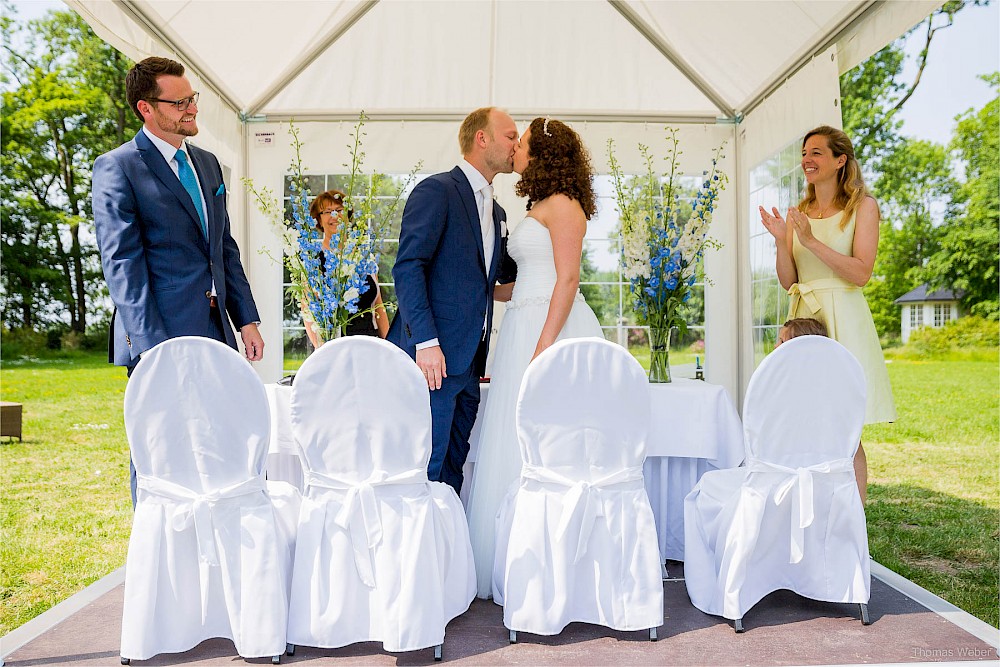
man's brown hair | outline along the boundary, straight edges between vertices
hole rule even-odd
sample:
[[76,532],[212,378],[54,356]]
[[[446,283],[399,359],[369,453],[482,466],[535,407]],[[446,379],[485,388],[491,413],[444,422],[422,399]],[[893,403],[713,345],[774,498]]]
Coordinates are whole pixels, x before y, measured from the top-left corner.
[[475,110],[468,115],[463,122],[459,131],[459,139],[460,149],[463,156],[468,155],[472,150],[477,132],[488,128],[491,120],[490,116],[495,107],[484,107]]
[[145,121],[137,107],[137,102],[141,100],[152,101],[162,93],[156,79],[161,76],[183,76],[185,71],[184,66],[178,62],[163,57],[150,57],[134,64],[127,74],[125,79],[126,97],[131,109],[141,121]]

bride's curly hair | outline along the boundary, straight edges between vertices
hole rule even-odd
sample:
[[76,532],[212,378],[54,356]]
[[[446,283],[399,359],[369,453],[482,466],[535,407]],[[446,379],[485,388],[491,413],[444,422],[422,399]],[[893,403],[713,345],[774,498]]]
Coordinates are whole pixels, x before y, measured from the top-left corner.
[[528,210],[536,203],[554,194],[563,194],[580,204],[588,220],[596,213],[596,197],[593,186],[593,170],[589,154],[578,134],[559,120],[536,118],[529,125],[530,133],[528,149],[530,160],[515,188],[516,195],[528,198]]

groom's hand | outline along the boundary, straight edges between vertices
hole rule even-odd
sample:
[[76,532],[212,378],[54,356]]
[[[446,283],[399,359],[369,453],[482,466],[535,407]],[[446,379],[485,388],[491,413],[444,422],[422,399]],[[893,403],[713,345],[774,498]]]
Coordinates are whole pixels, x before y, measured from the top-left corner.
[[427,348],[417,350],[416,355],[416,363],[424,375],[430,390],[440,389],[442,384],[442,378],[447,377],[446,368],[446,361],[439,345]]

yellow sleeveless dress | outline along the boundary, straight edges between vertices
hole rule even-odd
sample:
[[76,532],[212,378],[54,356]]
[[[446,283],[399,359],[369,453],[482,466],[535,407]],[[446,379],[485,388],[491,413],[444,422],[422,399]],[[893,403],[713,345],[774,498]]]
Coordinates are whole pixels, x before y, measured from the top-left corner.
[[[837,276],[834,271],[801,244],[796,235],[793,239],[793,253],[799,282],[791,286],[788,293],[791,298],[788,318],[814,318],[826,324],[830,337],[841,343],[857,358],[864,370],[867,382],[867,402],[865,423],[891,422],[896,420],[896,412],[885,362],[871,313],[861,289]],[[852,256],[856,222],[854,215],[842,231],[838,225],[845,213],[841,212],[825,219],[810,219],[813,235],[820,241],[841,254]]]

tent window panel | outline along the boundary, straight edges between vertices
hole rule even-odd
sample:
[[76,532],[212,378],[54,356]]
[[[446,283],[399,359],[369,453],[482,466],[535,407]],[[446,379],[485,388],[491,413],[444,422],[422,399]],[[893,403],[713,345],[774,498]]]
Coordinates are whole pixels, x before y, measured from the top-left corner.
[[912,305],[909,307],[910,315],[910,329],[917,329],[923,325],[923,305]]
[[[608,339],[629,347],[641,361],[648,363],[648,344],[646,328],[638,325],[628,284],[620,274],[618,233],[620,222],[612,177],[606,173],[595,176],[598,210],[589,222],[584,242],[581,272],[581,290],[595,311]],[[389,206],[398,191],[402,193],[398,206],[390,217],[390,224],[383,232],[378,279],[383,300],[392,318],[395,312],[395,292],[391,270],[395,262],[405,198],[416,184],[428,175],[419,175],[409,188],[404,188],[407,174],[390,174],[378,185],[377,194],[381,204]],[[694,377],[694,356],[704,362],[704,282],[697,282],[684,309],[689,331],[683,336],[677,335],[672,341],[672,365],[676,365],[674,377]],[[284,270],[285,295],[283,330],[285,345],[285,371],[295,371],[310,350],[297,305],[291,303],[288,272]],[[315,195],[330,189],[349,191],[349,174],[333,174],[307,176],[310,201]],[[682,176],[680,180],[682,208],[681,217],[689,215],[694,193],[701,180],[701,176]],[[284,198],[286,221],[291,222],[291,177],[286,175],[284,183]],[[355,194],[367,191],[371,184],[367,176],[354,183]],[[761,262],[769,261],[766,247],[762,246]],[[762,197],[778,190],[772,186],[770,191],[758,193]],[[759,233],[767,233],[761,226]]]
[[[389,174],[376,185],[376,206],[387,212],[397,193],[403,193],[396,208],[390,215],[388,226],[382,232],[382,244],[379,262],[378,280],[384,303],[388,304],[390,317],[394,312],[395,292],[393,287],[391,270],[396,258],[400,225],[406,195],[413,188],[405,189],[408,174]],[[307,338],[298,304],[294,302],[289,288],[290,276],[287,269],[283,269],[284,296],[282,329],[284,345],[283,369],[286,373],[295,371],[312,350]],[[309,204],[316,195],[331,189],[347,193],[350,188],[350,174],[334,174],[310,175],[305,177]],[[284,177],[284,205],[286,222],[292,223],[291,184],[291,174]],[[363,174],[355,180],[353,189],[356,195],[366,193],[371,186],[370,175]],[[423,180],[419,176],[416,181]]]
[[752,335],[755,365],[774,349],[778,332],[788,313],[788,296],[779,283],[775,269],[776,250],[774,240],[761,223],[758,207],[762,206],[769,211],[776,206],[783,214],[788,207],[796,205],[802,198],[805,184],[800,166],[801,141],[794,139],[750,170],[750,190],[747,201],[748,209],[749,257],[752,284],[751,297]]

